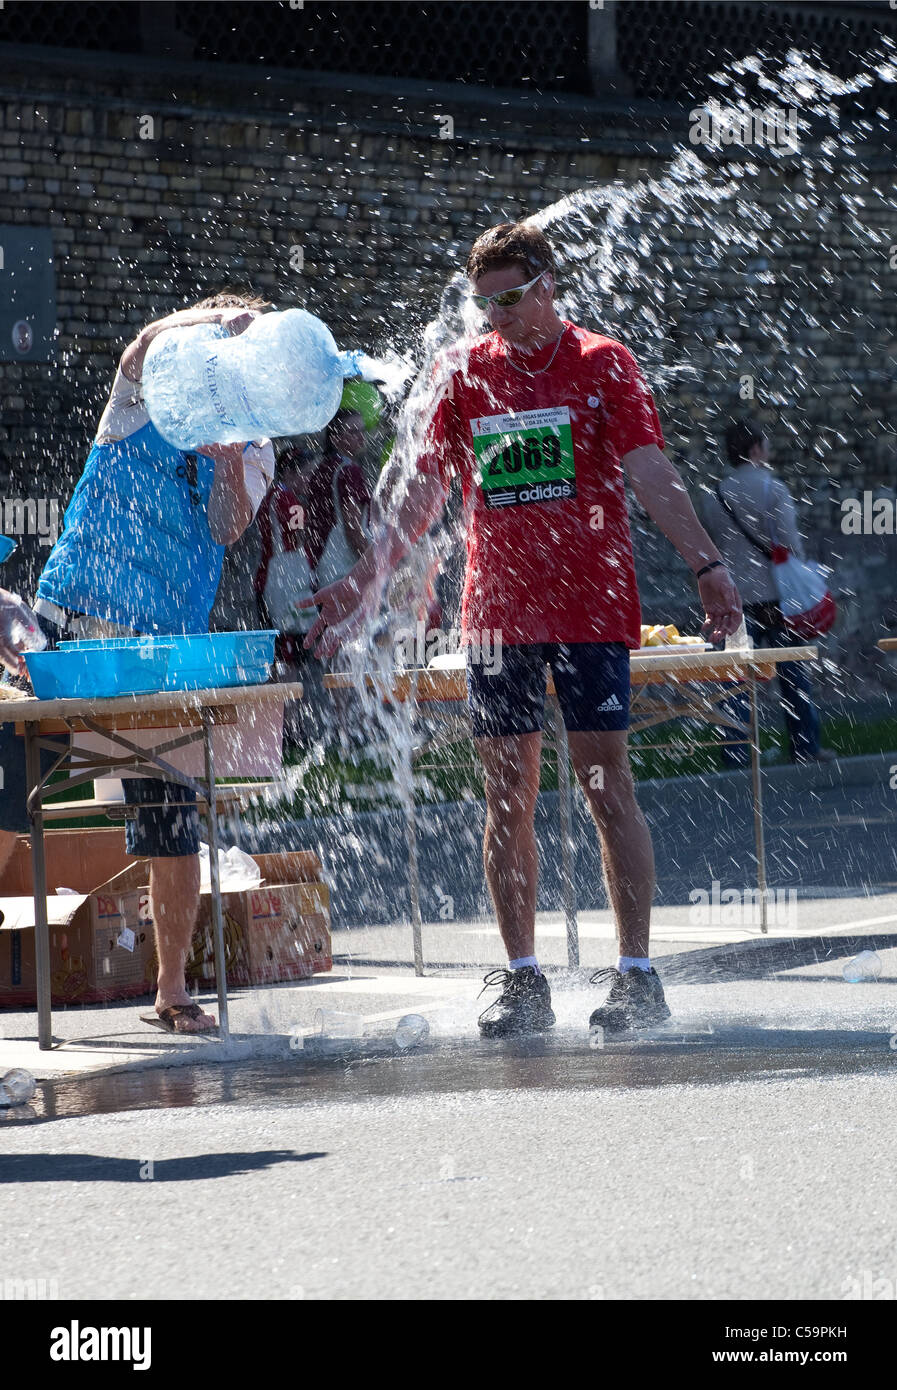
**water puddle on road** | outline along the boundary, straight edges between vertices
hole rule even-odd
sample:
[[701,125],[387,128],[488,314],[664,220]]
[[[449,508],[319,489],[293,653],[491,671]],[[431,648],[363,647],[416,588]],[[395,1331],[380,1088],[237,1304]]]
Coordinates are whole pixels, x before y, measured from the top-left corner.
[[702,1034],[666,1034],[592,1049],[582,1033],[558,1033],[548,1038],[483,1042],[475,1038],[447,1039],[401,1054],[389,1039],[366,1039],[340,1055],[309,1058],[299,1052],[289,1059],[179,1066],[42,1082],[29,1112],[6,1112],[6,1124],[21,1124],[147,1109],[234,1105],[249,1109],[481,1091],[571,1090],[605,1088],[620,1090],[672,1086],[718,1086],[741,1082],[789,1083],[854,1074],[883,1073],[897,1065],[897,1054],[880,1033],[817,1029],[790,1031],[742,1028]]

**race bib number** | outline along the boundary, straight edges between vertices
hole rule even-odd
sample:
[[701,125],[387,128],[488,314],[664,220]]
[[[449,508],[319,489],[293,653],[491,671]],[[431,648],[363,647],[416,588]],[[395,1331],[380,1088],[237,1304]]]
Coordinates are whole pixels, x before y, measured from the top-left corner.
[[566,406],[487,417],[473,418],[470,423],[481,486],[486,504],[489,508],[564,500],[576,497],[575,464],[569,410]]

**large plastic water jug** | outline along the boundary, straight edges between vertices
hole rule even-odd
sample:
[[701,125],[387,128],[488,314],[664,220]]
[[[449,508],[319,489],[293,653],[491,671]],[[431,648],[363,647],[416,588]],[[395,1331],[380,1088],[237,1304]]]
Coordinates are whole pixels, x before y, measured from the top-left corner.
[[302,309],[260,314],[243,333],[231,337],[220,325],[201,325],[171,329],[156,336],[146,354],[143,371],[143,395],[149,415],[159,433],[177,448],[195,448],[207,443],[223,443],[318,432],[333,418],[339,408],[345,377],[361,375],[364,355],[358,352],[341,352],[325,323]]

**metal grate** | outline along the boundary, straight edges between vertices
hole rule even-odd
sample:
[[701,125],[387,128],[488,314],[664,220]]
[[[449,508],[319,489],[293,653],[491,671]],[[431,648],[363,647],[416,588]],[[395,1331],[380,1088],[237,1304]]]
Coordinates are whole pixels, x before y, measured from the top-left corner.
[[[735,60],[761,51],[779,63],[791,47],[817,52],[827,70],[837,77],[847,77],[867,64],[869,54],[885,32],[897,38],[897,12],[886,5],[824,3],[717,3],[713,0],[677,0],[676,4],[621,0],[616,10],[617,50],[620,66],[641,98],[682,102],[704,93],[705,76]],[[893,87],[878,83],[870,90],[876,103],[893,91]]]
[[96,51],[141,52],[139,27],[135,22],[135,5],[124,0],[78,3],[47,3],[40,0],[36,3],[22,3],[10,0],[0,13],[0,39],[6,43],[43,45]]
[[433,0],[428,4],[406,3],[318,4],[313,1],[297,11],[284,4],[273,5],[261,24],[245,12],[256,6],[230,6],[228,27],[222,25],[217,6],[191,2],[177,5],[178,26],[193,39],[195,57],[232,62],[258,61],[317,70],[337,70],[374,76],[416,78],[500,86],[587,91],[587,6],[579,2],[532,4]]
[[433,0],[429,3],[319,3],[307,0],[302,9],[293,9],[286,0],[224,4],[179,0],[174,4],[81,3],[77,0],[27,3],[10,0],[0,16],[0,37],[7,42],[164,54],[197,61],[343,72],[391,78],[412,78],[548,90],[589,91],[587,37],[589,6],[582,0],[553,0],[549,3],[495,3],[491,0]]
[[[325,3],[309,0],[295,10],[287,0],[242,0],[234,4],[194,0],[93,3],[89,0],[8,0],[0,13],[0,40],[11,43],[150,54],[202,62],[313,70],[388,78],[412,78],[535,91],[593,95],[589,66],[590,7],[585,0],[432,0],[423,4],[372,0]],[[830,72],[845,76],[862,66],[883,32],[897,38],[897,12],[883,0],[807,0],[803,3],[718,0],[619,0],[614,9],[617,61],[634,98],[683,102],[706,95],[706,75],[732,60],[761,50],[780,60],[790,46],[816,50]],[[862,101],[891,106],[895,87],[875,84]]]

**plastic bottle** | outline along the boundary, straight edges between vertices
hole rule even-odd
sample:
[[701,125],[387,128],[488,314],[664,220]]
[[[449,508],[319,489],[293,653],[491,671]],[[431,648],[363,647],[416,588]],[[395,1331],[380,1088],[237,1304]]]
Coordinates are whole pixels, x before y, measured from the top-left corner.
[[362,374],[363,353],[340,352],[328,328],[321,320],[299,308],[259,315],[244,332],[232,337],[218,324],[169,329],[151,342],[143,366],[143,396],[149,415],[159,433],[177,448],[195,448],[206,443],[223,443],[318,432],[333,418],[340,404],[345,378]]
[[11,1107],[26,1104],[34,1095],[36,1091],[36,1083],[34,1077],[24,1069],[15,1068],[0,1076],[0,1107]]
[[9,632],[10,643],[15,649],[28,652],[39,652],[45,650],[47,643],[47,639],[43,632],[36,624],[23,614],[21,617],[14,617],[10,625]]

